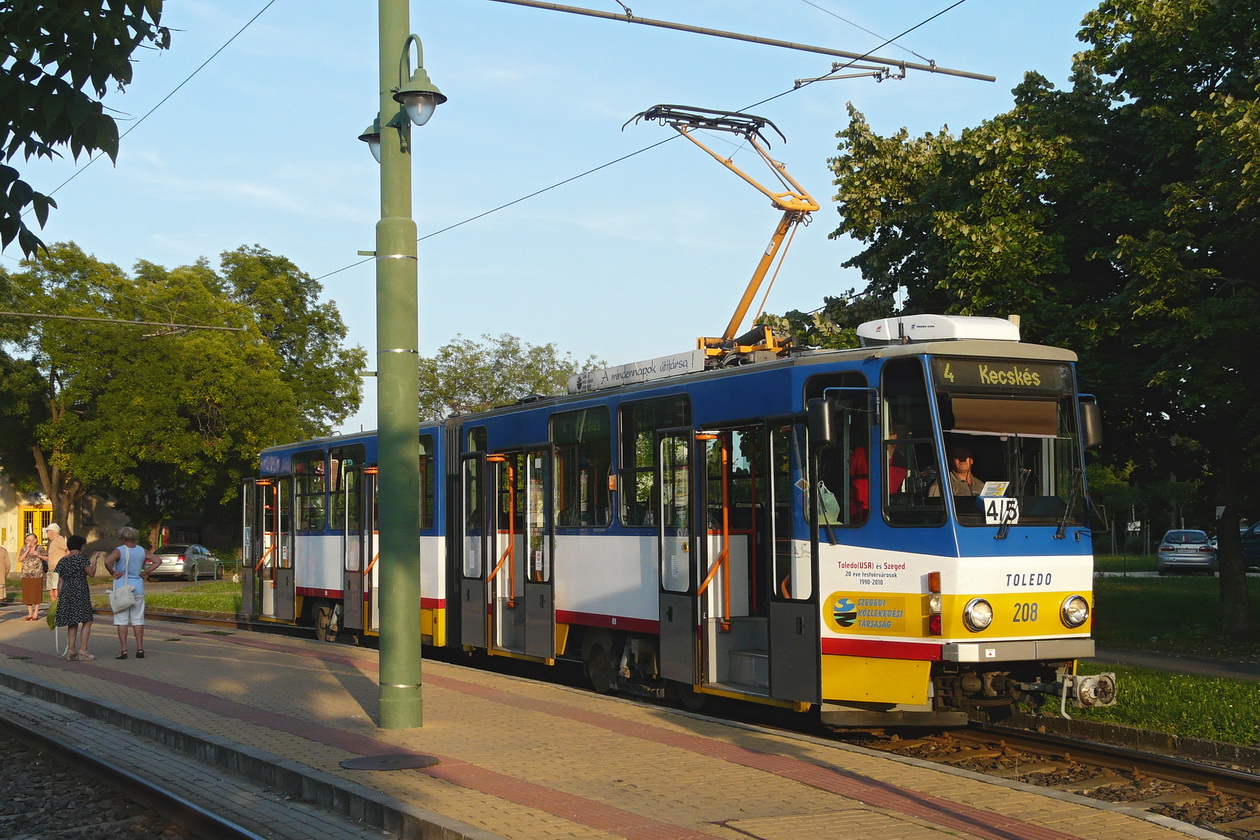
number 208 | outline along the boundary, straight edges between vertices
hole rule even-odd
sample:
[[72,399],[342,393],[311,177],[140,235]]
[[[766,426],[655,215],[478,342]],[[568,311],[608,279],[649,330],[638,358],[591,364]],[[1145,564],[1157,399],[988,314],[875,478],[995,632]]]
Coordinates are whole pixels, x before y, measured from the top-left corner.
[[1036,622],[1038,615],[1038,603],[1034,602],[1015,603],[1013,619],[1014,623],[1023,623]]

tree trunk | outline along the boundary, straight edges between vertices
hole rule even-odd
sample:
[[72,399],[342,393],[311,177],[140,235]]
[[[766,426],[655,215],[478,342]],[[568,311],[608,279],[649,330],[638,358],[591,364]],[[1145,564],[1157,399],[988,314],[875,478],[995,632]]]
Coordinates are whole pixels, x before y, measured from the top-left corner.
[[1221,455],[1214,459],[1213,470],[1216,480],[1218,505],[1224,510],[1217,523],[1219,583],[1222,633],[1232,637],[1242,639],[1249,638],[1253,631],[1253,619],[1247,578],[1239,531],[1241,500],[1238,491],[1238,464],[1236,458],[1231,457],[1237,450],[1227,446],[1218,446],[1215,451]]

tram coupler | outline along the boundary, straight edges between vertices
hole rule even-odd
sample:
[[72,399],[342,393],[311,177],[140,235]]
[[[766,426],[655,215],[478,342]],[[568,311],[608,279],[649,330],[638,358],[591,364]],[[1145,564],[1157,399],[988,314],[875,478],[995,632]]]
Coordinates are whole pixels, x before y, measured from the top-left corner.
[[1067,720],[1072,718],[1066,711],[1069,704],[1075,708],[1097,708],[1115,705],[1117,696],[1117,683],[1113,671],[1092,675],[1064,674],[1055,682],[1020,683],[1016,686],[1022,692],[1042,694],[1054,694],[1060,698],[1060,715]]

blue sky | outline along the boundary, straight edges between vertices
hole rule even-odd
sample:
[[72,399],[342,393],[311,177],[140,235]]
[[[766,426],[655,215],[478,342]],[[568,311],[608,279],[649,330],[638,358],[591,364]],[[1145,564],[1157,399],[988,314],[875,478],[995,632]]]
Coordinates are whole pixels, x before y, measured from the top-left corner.
[[[140,259],[175,268],[249,243],[285,256],[320,281],[350,327],[349,340],[375,356],[374,270],[355,253],[372,248],[379,207],[377,166],[358,137],[376,110],[376,4],[338,0],[168,2],[164,22],[175,30],[170,51],[138,56],[133,85],[104,99],[126,132],[266,6],[256,21],[123,140],[117,164],[98,161],[54,195],[59,205],[41,235],[48,242],[72,240],[97,257],[129,269]],[[617,364],[693,349],[695,336],[721,334],[779,217],[768,200],[681,138],[496,213],[420,241],[420,352],[430,354],[453,337],[504,333]],[[479,0],[414,0],[411,29],[423,39],[426,69],[449,99],[414,137],[414,213],[422,237],[652,145],[674,133],[657,124],[621,125],[657,102],[735,111],[793,88],[793,80],[826,74],[830,57]],[[997,76],[995,84],[912,71],[903,81],[846,80],[817,83],[750,110],[775,122],[789,140],[771,151],[823,206],[798,235],[767,303],[768,311],[813,310],[826,296],[864,285],[859,274],[839,265],[856,251],[856,243],[828,238],[838,223],[828,163],[851,101],[880,133],[961,130],[1011,107],[1011,90],[1029,69],[1064,83],[1082,16],[1097,3],[1073,1],[968,0],[876,54]],[[626,0],[635,15],[857,52],[867,51],[948,7],[953,0],[894,0],[879,4],[834,0]],[[74,173],[73,161],[19,164],[30,183],[47,192]],[[367,380],[364,406],[343,428],[376,427],[374,385]],[[619,12],[613,0],[585,0],[588,8]],[[8,269],[17,267],[15,245],[0,258]],[[746,149],[734,159],[760,175]]]

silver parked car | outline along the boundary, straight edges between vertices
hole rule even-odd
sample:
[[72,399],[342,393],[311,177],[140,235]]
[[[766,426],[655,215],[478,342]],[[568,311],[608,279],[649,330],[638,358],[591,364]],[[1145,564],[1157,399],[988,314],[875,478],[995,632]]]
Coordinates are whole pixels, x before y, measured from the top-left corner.
[[216,581],[222,577],[222,562],[203,546],[194,544],[169,544],[156,549],[153,553],[163,562],[150,573],[151,577],[171,576],[176,577],[183,577],[190,581],[194,581],[201,577],[208,577]]
[[1161,575],[1177,571],[1198,571],[1214,574],[1217,570],[1217,554],[1216,549],[1205,532],[1200,530],[1170,530],[1163,537],[1158,549],[1157,571]]

